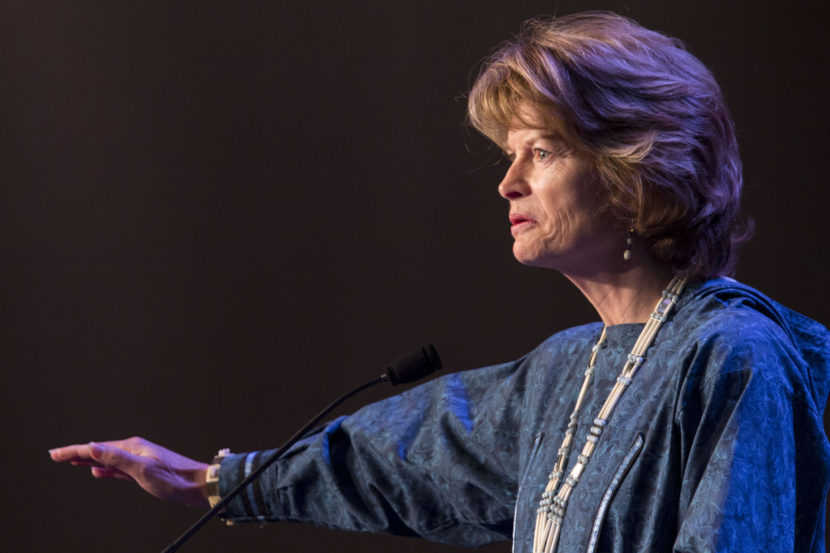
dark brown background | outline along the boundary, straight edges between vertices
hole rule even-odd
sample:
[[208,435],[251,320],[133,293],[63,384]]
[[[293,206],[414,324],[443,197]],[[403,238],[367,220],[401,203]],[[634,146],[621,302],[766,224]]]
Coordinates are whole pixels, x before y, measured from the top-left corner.
[[[821,322],[830,320],[826,245],[828,92],[827,2],[518,1],[205,2],[20,1],[0,2],[0,108],[2,115],[2,363],[4,551],[159,551],[197,517],[200,511],[156,501],[124,483],[91,480],[84,470],[51,464],[45,451],[60,444],[141,434],[205,461],[221,446],[240,451],[277,445],[323,404],[353,384],[373,376],[399,352],[432,340],[452,371],[516,358],[557,329],[594,319],[589,306],[565,280],[552,272],[522,267],[512,260],[505,206],[495,192],[501,170],[495,153],[463,125],[465,94],[481,57],[531,15],[606,7],[634,17],[647,26],[681,37],[720,79],[734,113],[745,161],[747,211],[756,218],[759,233],[743,255],[738,277]],[[184,551],[449,551],[417,540],[367,536],[283,524],[227,528],[213,522]],[[363,402],[391,391],[368,393]]]

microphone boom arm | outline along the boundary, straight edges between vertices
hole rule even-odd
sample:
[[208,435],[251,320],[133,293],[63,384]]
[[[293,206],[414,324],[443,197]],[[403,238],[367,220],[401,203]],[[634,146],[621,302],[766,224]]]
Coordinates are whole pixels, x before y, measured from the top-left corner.
[[304,426],[237,485],[178,538],[165,549],[162,553],[172,553],[176,551],[193,535],[198,531],[244,489],[277,460],[313,427],[338,406],[348,399],[364,390],[382,382],[389,382],[394,385],[401,383],[410,382],[440,369],[441,362],[433,345],[429,345],[403,356],[391,364],[383,375],[360,385],[335,400],[317,414]]

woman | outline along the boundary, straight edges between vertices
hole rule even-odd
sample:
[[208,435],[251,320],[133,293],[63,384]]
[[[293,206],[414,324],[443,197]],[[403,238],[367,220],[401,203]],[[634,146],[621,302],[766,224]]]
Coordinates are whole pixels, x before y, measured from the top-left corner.
[[[527,22],[520,36],[502,46],[489,60],[469,95],[470,122],[503,149],[511,164],[497,190],[508,201],[514,256],[522,263],[555,269],[571,280],[596,309],[601,322],[561,331],[515,362],[445,376],[337,420],[302,441],[227,508],[227,517],[235,521],[292,520],[339,528],[413,535],[469,547],[513,538],[515,551],[823,551],[823,518],[830,454],[820,418],[828,391],[828,331],[728,277],[735,264],[735,247],[746,236],[737,223],[742,171],[732,122],[718,87],[708,70],[677,42],[613,14],[593,13]],[[69,446],[51,451],[53,460],[92,465],[93,476],[131,479],[158,497],[204,506],[228,491],[269,453],[223,454],[212,469],[138,438],[125,441]]]

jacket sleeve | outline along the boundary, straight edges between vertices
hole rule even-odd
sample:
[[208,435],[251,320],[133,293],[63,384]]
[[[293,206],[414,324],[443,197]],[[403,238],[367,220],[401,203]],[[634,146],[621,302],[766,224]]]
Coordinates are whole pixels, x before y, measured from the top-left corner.
[[731,329],[699,346],[685,384],[676,420],[680,428],[682,475],[678,532],[673,551],[687,553],[720,552],[823,552],[823,516],[828,470],[828,448],[820,414],[804,390],[809,386],[804,377],[810,372],[781,328],[773,325],[761,328],[733,321]]
[[[519,408],[524,383],[519,362],[446,375],[398,395],[367,406],[352,415],[336,419],[300,441],[251,486],[228,505],[227,516],[236,521],[290,520],[339,529],[418,536],[455,545],[474,546],[510,539],[517,484],[516,440]],[[266,451],[228,456],[221,465],[220,492],[224,495],[271,453]]]

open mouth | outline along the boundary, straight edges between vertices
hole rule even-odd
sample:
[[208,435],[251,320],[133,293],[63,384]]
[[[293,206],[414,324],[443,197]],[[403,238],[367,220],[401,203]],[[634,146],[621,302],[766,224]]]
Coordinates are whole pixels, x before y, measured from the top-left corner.
[[512,226],[517,226],[526,223],[534,222],[531,218],[520,213],[509,214],[509,219]]

